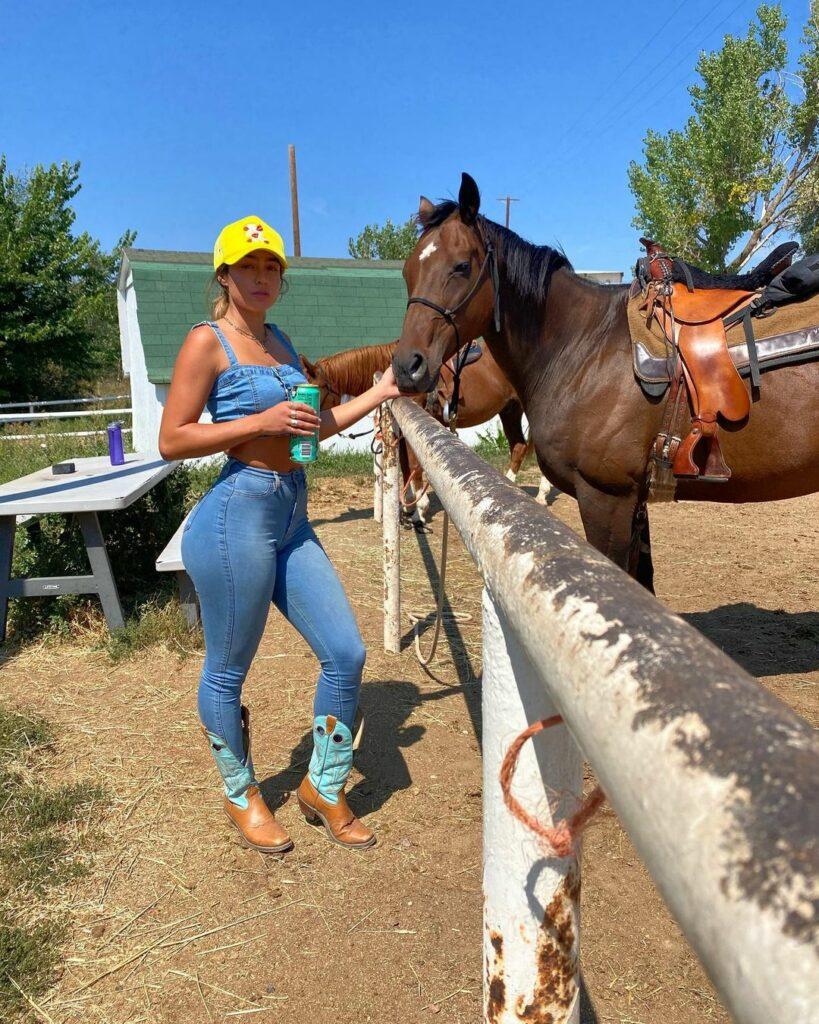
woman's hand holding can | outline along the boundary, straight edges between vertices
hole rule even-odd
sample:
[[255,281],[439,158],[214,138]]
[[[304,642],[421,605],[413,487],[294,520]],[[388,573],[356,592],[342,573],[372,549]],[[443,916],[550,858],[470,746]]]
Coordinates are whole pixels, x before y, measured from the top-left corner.
[[309,436],[315,434],[320,428],[321,422],[319,417],[313,408],[305,403],[294,401],[284,401],[256,415],[261,427],[261,435],[286,436]]

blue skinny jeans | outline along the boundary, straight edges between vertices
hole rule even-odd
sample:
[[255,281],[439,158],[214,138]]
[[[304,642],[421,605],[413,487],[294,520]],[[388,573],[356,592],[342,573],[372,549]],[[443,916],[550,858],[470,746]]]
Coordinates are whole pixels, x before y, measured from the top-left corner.
[[206,648],[198,695],[199,716],[206,729],[223,739],[241,762],[244,757],[240,714],[242,686],[263,633],[271,600],[311,646],[321,665],[314,701],[314,715],[332,714],[352,729],[366,652],[352,609],[336,573],[307,518],[307,487],[303,470],[281,473],[252,467],[230,458],[213,487],[206,493],[187,519],[182,542],[182,559],[199,596]]

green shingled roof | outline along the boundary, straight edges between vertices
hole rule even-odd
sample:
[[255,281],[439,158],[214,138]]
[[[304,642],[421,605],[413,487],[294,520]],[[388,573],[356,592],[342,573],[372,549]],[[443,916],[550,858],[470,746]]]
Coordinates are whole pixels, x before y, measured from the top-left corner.
[[[351,347],[392,341],[400,335],[407,299],[400,261],[336,259],[290,258],[287,276],[290,291],[270,310],[270,317],[291,337],[297,349],[312,360]],[[157,384],[169,382],[176,355],[191,325],[210,317],[205,294],[212,275],[212,258],[210,254],[131,249],[126,250],[127,265],[133,275],[139,326],[150,381]]]

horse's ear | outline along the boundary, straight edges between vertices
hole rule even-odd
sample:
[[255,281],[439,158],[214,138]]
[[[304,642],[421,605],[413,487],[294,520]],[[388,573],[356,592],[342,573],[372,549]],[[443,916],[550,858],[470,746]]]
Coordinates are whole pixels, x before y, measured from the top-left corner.
[[474,223],[477,217],[480,205],[480,192],[474,179],[467,173],[463,171],[458,200],[460,217],[465,225],[470,226]]
[[426,197],[421,194],[419,202],[418,220],[422,227],[424,227],[434,210],[434,204]]
[[316,366],[307,359],[305,355],[299,353],[299,358],[306,376],[309,378],[315,378],[316,374]]

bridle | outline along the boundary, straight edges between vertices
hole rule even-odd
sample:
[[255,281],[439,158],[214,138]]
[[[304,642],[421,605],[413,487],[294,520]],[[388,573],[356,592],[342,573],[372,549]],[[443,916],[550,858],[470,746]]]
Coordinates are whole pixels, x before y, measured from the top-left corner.
[[493,287],[493,314],[495,331],[500,331],[500,307],[499,278],[496,253],[492,244],[478,227],[477,232],[485,250],[485,255],[476,279],[466,294],[454,307],[446,308],[422,296],[411,296],[407,302],[407,308],[413,304],[420,304],[432,309],[452,327],[455,333],[456,351],[453,379],[453,390],[451,404],[452,430],[456,419],[459,401],[460,377],[469,349],[469,345],[462,346],[459,329],[455,319],[456,314],[472,300],[483,280],[484,273],[488,272]]

